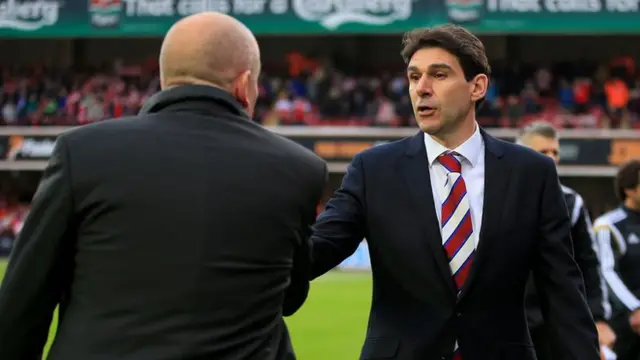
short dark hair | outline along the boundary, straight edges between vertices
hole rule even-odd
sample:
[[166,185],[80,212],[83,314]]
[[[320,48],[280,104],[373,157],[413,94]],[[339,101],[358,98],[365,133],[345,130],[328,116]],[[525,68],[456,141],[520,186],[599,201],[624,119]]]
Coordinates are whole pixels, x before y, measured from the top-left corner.
[[463,70],[465,78],[469,81],[479,74],[491,75],[491,68],[485,50],[483,43],[474,35],[464,28],[456,25],[447,24],[443,26],[419,28],[405,33],[403,40],[403,47],[401,54],[406,64],[408,64],[412,56],[419,50],[423,48],[436,47],[444,49],[457,57]]
[[627,197],[624,190],[630,190],[636,188],[640,182],[640,159],[634,159],[626,162],[619,167],[615,180],[615,187],[616,193],[618,197],[621,201],[625,201]]
[[[405,33],[403,40],[403,47],[401,54],[406,65],[408,64],[412,56],[419,50],[424,48],[435,47],[443,49],[456,56],[463,70],[465,79],[469,81],[479,74],[484,74],[489,78],[491,75],[491,68],[485,50],[483,43],[474,35],[465,28],[452,24],[440,25],[442,26],[419,28]],[[476,104],[477,109],[484,99],[480,99]]]

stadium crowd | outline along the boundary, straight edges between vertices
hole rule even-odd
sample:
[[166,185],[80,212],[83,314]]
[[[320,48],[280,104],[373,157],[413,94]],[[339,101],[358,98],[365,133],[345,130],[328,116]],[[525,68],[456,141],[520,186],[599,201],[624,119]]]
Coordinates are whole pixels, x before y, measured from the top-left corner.
[[0,257],[7,256],[13,246],[13,243],[22,228],[25,219],[30,209],[29,203],[21,201],[16,196],[10,195],[12,196],[0,196]]
[[25,219],[31,208],[30,203],[34,192],[42,176],[41,172],[21,171],[16,172],[2,171],[0,174],[0,259],[8,255],[9,251],[13,246],[13,242],[20,232],[24,223]]
[[[620,58],[605,66],[583,66],[562,64],[546,67],[513,66],[509,67],[495,67],[490,88],[479,114],[479,121],[487,127],[517,127],[533,119],[545,119],[560,127],[640,127],[640,79],[633,66],[633,59]],[[115,64],[85,71],[65,71],[41,68],[23,70],[4,69],[0,74],[0,116],[4,125],[80,125],[112,117],[120,117],[136,113],[147,98],[159,90],[158,65],[153,61],[127,67],[119,61]],[[376,76],[352,76],[314,62],[312,66],[299,68],[288,76],[273,76],[267,71],[260,80],[260,100],[256,112],[256,120],[267,125],[338,125],[394,127],[413,125],[411,104],[407,94],[407,81],[404,74],[380,74]]]

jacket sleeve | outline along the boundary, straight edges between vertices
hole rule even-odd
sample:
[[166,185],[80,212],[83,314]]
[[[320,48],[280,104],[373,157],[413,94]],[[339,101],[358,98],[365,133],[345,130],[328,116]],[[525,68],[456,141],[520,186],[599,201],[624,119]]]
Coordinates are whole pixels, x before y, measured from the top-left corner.
[[599,263],[596,251],[596,246],[594,237],[592,233],[592,224],[583,200],[581,196],[576,194],[576,199],[573,207],[570,211],[572,219],[572,238],[574,246],[575,259],[579,266],[583,276],[588,304],[595,321],[600,321],[604,319],[603,293],[603,284],[600,273]]
[[303,305],[307,298],[309,290],[309,283],[311,268],[311,247],[310,243],[311,227],[317,215],[317,206],[321,199],[322,194],[328,178],[327,164],[323,164],[322,170],[311,182],[310,187],[301,212],[301,227],[296,233],[297,245],[294,250],[293,263],[290,284],[286,291],[283,312],[283,316],[292,316]]
[[540,196],[539,221],[537,250],[533,259],[533,276],[539,295],[542,313],[549,330],[554,358],[560,360],[600,360],[597,330],[585,297],[584,282],[581,271],[573,257],[571,233],[571,223],[566,204],[559,182],[555,164],[549,160],[541,170],[544,174],[543,187]]
[[355,156],[348,168],[341,185],[327,204],[324,211],[319,216],[313,229],[312,242],[312,265],[311,278],[314,279],[324,274],[338,265],[356,251],[358,246],[366,236],[365,217],[365,186],[362,153]]
[[[594,227],[595,235],[598,247],[602,275],[609,290],[609,295],[622,304],[631,312],[640,307],[640,300],[629,290],[620,277],[617,271],[616,266],[618,259],[626,253],[626,244],[623,237],[617,227],[601,218],[595,222]],[[611,310],[610,300],[605,301],[605,315],[609,318]]]
[[67,149],[63,137],[59,137],[31,204],[31,210],[12,251],[0,291],[0,359],[10,359],[31,360],[40,359],[45,344],[47,340],[52,316],[70,283],[73,269],[73,210],[70,173]]

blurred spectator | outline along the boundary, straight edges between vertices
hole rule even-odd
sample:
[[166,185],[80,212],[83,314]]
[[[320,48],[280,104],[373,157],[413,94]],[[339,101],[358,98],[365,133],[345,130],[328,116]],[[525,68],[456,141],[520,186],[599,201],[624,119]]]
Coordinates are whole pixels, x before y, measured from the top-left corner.
[[11,194],[11,195],[2,197],[0,200],[0,256],[7,256],[12,248],[15,240],[22,228],[25,219],[29,211],[29,207],[28,203],[21,203],[15,195]]
[[384,96],[379,96],[377,99],[375,107],[376,107],[376,112],[373,125],[377,126],[386,127],[390,127],[396,124],[396,112],[395,108],[394,103]]
[[565,110],[570,112],[574,110],[575,107],[574,90],[566,79],[562,78],[560,82],[558,94],[559,103]]
[[607,106],[607,110],[611,123],[612,127],[620,127],[626,116],[626,112],[629,104],[630,94],[629,88],[624,80],[618,77],[612,77],[605,82],[605,91]]
[[[536,90],[532,82],[527,82],[523,90],[521,95],[521,99],[524,105],[524,114],[535,114],[541,111],[541,107],[540,100],[543,96],[540,92]],[[544,97],[548,96],[548,89],[545,93]]]
[[[639,114],[640,112],[640,78],[634,81],[632,89],[630,90],[629,105],[629,109],[630,113]],[[635,127],[638,125],[639,119],[636,118],[636,120],[630,123],[631,127]]]
[[573,88],[573,98],[575,105],[575,110],[574,108],[576,114],[584,114],[589,111],[591,95],[591,84],[589,79],[583,78],[579,78],[575,80]]
[[516,127],[519,120],[523,117],[524,113],[522,105],[518,96],[514,95],[508,95],[505,110],[506,116],[511,127]]
[[284,91],[281,91],[274,106],[274,110],[279,117],[282,123],[291,123],[291,115],[293,108],[293,103],[288,93]]
[[539,68],[534,75],[536,89],[540,97],[544,98],[548,98],[553,96],[552,89],[552,82],[553,78],[551,72],[546,68]]

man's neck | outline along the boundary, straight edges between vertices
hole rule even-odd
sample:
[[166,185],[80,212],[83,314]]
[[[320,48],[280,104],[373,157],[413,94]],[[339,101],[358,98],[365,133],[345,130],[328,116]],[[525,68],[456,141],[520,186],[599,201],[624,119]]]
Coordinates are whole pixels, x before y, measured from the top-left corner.
[[205,80],[189,76],[182,76],[180,77],[173,77],[167,80],[161,84],[161,90],[167,90],[176,87],[187,85],[202,85],[214,87],[218,88],[225,91],[229,92],[228,88],[220,84]]
[[463,124],[457,129],[453,132],[445,136],[441,137],[434,136],[433,138],[439,143],[448,149],[455,149],[464,143],[473,136],[476,130],[477,124],[474,117],[470,120],[465,120]]
[[627,209],[637,213],[640,213],[640,207],[639,209],[636,203],[629,198],[627,198],[624,203],[624,207],[627,208]]

